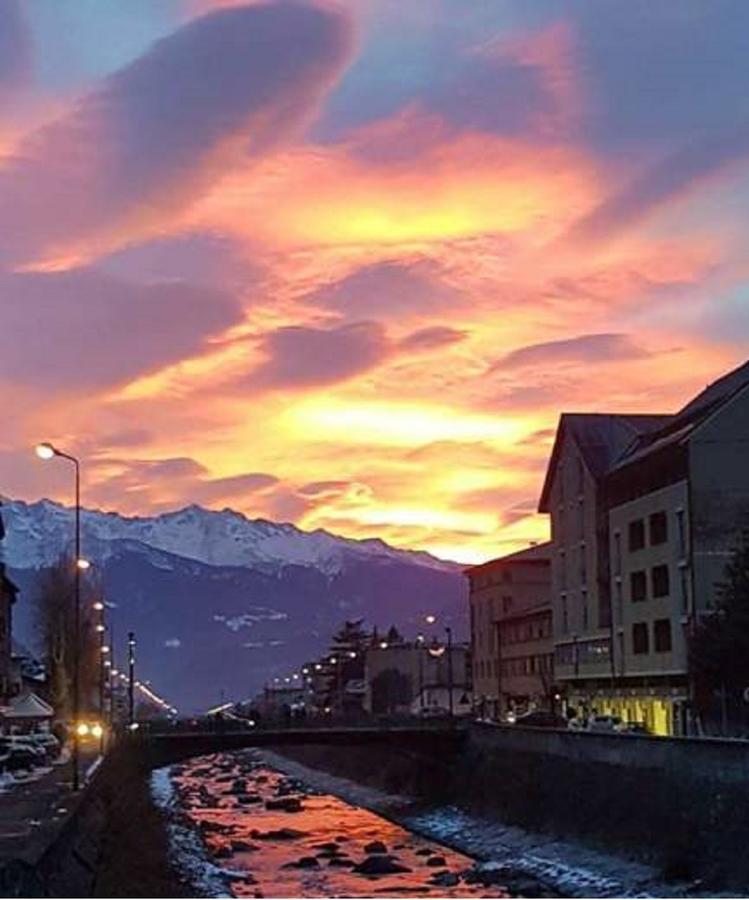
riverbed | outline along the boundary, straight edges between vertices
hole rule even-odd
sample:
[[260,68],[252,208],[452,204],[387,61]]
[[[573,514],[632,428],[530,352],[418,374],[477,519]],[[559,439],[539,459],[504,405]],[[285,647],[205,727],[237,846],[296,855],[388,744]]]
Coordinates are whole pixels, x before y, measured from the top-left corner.
[[333,795],[315,790],[301,780],[281,773],[250,750],[196,758],[186,764],[160,770],[153,774],[152,787],[156,801],[168,810],[174,863],[202,896],[285,898],[294,897],[510,897],[504,885],[481,882],[472,858],[412,832],[375,813]]

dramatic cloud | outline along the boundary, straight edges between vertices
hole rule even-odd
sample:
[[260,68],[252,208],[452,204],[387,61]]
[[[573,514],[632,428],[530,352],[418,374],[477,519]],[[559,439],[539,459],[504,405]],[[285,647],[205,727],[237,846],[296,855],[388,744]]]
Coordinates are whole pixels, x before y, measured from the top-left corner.
[[83,458],[86,501],[138,515],[199,503],[364,538],[373,537],[467,561],[500,555],[546,537],[546,523],[532,512],[560,411],[669,411],[745,356],[749,301],[748,5],[744,0],[565,0],[466,3],[461,0],[131,0],[120,4],[1,0],[0,105],[0,399],[5,415],[0,441],[0,486],[9,496],[70,498],[70,473],[41,464],[28,450],[38,439],[52,439]]
[[364,321],[328,329],[299,326],[288,326],[270,333],[261,340],[261,350],[267,357],[266,361],[253,371],[247,380],[250,385],[257,388],[285,388],[331,384],[351,378],[372,368],[387,357],[390,346],[382,326],[374,322]]
[[119,384],[201,351],[207,338],[220,333],[241,319],[241,310],[234,299],[218,291],[173,282],[149,285],[133,285],[87,268],[57,273],[0,274],[0,380],[62,388],[96,388]]
[[493,369],[508,369],[571,362],[577,363],[600,362],[628,359],[640,359],[650,355],[632,340],[630,336],[622,334],[592,334],[579,336],[574,338],[536,344],[520,348],[508,354],[494,364]]
[[419,352],[442,348],[460,342],[465,339],[467,335],[465,331],[445,326],[432,326],[412,332],[402,339],[399,345],[401,350]]
[[149,233],[182,209],[240,162],[263,154],[288,139],[305,124],[340,71],[350,49],[347,25],[341,16],[301,2],[286,2],[216,11],[181,27],[83,99],[73,111],[24,139],[0,175],[0,207],[5,224],[0,252],[10,259],[26,261],[39,257],[90,251],[92,245],[103,247],[128,235]]
[[13,99],[13,95],[29,76],[31,68],[31,44],[30,31],[24,16],[20,0],[4,0],[2,11],[2,20],[0,28],[0,110]]

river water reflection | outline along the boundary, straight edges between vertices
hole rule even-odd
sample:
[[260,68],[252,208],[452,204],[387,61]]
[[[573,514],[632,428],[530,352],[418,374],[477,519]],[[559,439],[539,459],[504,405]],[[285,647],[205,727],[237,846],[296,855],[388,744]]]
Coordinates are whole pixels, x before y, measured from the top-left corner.
[[246,751],[199,758],[171,770],[178,808],[199,832],[209,857],[227,872],[228,889],[233,896],[278,898],[301,897],[508,897],[501,888],[470,883],[473,859],[414,834],[375,814],[330,795],[313,792],[303,784],[272,769]]

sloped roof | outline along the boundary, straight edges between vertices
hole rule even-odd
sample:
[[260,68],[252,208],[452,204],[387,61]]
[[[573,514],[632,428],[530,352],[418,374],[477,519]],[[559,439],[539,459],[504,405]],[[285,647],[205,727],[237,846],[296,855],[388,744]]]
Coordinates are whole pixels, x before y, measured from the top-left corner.
[[552,556],[552,546],[551,542],[545,542],[532,545],[524,549],[471,566],[467,567],[463,570],[464,574],[469,574],[488,570],[501,567],[508,562],[547,562],[551,560]]
[[5,718],[26,719],[51,718],[54,714],[54,710],[50,705],[33,693],[29,692],[18,696],[12,699],[4,712]]
[[749,363],[748,361],[712,383],[674,415],[669,417],[661,426],[639,436],[620,457],[615,468],[621,468],[644,459],[665,448],[685,442],[704,421],[749,385]]
[[589,472],[598,481],[641,434],[653,431],[673,418],[665,414],[612,414],[590,413],[563,413],[560,419],[539,503],[539,512],[549,512],[549,494],[565,437],[569,435],[578,447]]

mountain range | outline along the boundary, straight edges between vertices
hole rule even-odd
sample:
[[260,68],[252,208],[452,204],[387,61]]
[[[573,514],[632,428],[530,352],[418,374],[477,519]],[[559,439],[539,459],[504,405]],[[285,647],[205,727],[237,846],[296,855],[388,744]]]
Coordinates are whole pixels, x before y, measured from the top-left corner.
[[[436,559],[426,553],[395,549],[378,539],[352,540],[320,530],[308,533],[292,525],[248,518],[232,510],[212,511],[195,505],[153,517],[126,517],[113,512],[82,511],[82,555],[91,560],[103,589],[114,634],[115,663],[123,663],[126,632],[136,632],[138,676],[152,680],[154,688],[183,711],[198,711],[226,699],[243,699],[256,693],[268,679],[285,675],[326,649],[331,633],[346,619],[360,618],[383,629],[393,623],[410,635],[423,630],[425,613],[436,613],[441,623],[452,624],[458,637],[465,633],[466,588],[460,565]],[[1,508],[6,532],[4,551],[6,564],[21,593],[14,609],[14,633],[27,644],[34,645],[33,602],[40,570],[52,565],[73,546],[73,510],[46,499],[33,503],[5,499]]]

